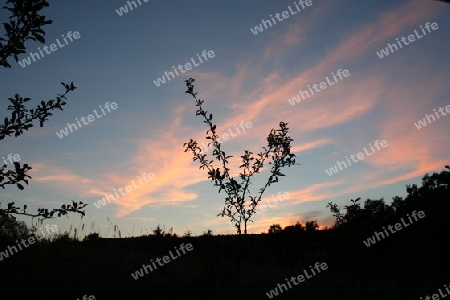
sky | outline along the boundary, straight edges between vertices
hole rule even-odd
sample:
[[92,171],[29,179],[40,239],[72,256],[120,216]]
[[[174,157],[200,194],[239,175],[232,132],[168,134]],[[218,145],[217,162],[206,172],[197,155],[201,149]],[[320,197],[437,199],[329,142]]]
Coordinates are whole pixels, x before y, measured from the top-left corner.
[[[313,0],[302,4],[289,0],[269,1],[141,1],[134,6],[122,0],[96,1],[51,1],[44,13],[53,23],[44,27],[48,54],[40,42],[26,42],[27,53],[19,56],[23,66],[10,59],[11,69],[0,69],[1,118],[8,116],[6,100],[16,94],[32,98],[28,108],[65,91],[59,82],[74,83],[77,89],[68,95],[68,102],[63,111],[55,111],[43,128],[38,125],[18,138],[8,137],[1,142],[0,157],[18,154],[21,162],[32,166],[32,179],[23,191],[9,185],[0,196],[3,206],[10,201],[28,205],[30,212],[40,207],[53,208],[73,200],[87,203],[85,218],[75,215],[48,220],[44,223],[57,224],[61,231],[86,225],[82,233],[97,232],[106,237],[113,237],[112,226],[117,225],[123,237],[150,233],[159,225],[180,235],[188,231],[197,236],[210,229],[215,234],[236,234],[227,217],[216,217],[223,207],[226,194],[213,185],[190,152],[184,152],[183,144],[192,139],[203,145],[207,128],[202,119],[195,116],[195,101],[186,91],[185,79],[194,78],[198,97],[204,100],[203,108],[212,114],[219,135],[230,134],[221,147],[230,158],[231,175],[238,176],[240,159],[246,149],[256,153],[265,146],[268,133],[282,121],[288,123],[289,134],[293,139],[291,151],[299,164],[282,170],[285,176],[266,190],[261,203],[267,203],[248,226],[248,233],[265,233],[272,224],[289,225],[315,220],[323,227],[332,225],[334,220],[326,206],[331,201],[343,207],[356,198],[384,199],[390,205],[393,196],[405,196],[406,184],[420,184],[423,174],[442,171],[449,162],[449,116],[445,116],[450,94],[448,80],[450,73],[449,4],[431,0],[399,1]],[[270,164],[251,181],[251,195],[255,195],[269,177]],[[113,201],[97,208],[94,203],[113,193],[123,189]],[[29,56],[40,51],[45,55],[33,61]],[[79,128],[68,131],[68,123],[74,123]],[[0,17],[3,23],[8,15],[2,9]],[[272,199],[284,195],[277,203]],[[29,223],[30,218],[19,218]]]

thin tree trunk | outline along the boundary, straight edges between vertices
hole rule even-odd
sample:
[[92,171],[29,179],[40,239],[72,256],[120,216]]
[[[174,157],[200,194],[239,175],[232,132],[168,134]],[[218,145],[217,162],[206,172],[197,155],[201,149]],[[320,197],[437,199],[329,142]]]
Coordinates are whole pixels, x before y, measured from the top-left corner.
[[244,233],[246,236],[247,232],[247,220],[244,220]]

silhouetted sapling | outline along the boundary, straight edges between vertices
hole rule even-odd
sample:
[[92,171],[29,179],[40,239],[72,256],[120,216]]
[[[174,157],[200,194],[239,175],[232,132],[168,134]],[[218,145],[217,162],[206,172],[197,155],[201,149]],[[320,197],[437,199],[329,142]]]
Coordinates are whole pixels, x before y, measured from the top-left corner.
[[[188,143],[184,143],[185,151],[192,151],[193,155],[193,161],[199,160],[201,166],[198,168],[208,170],[208,179],[214,182],[214,186],[219,186],[219,194],[223,189],[228,196],[225,199],[225,204],[223,210],[217,216],[227,216],[231,218],[231,222],[236,228],[238,234],[241,234],[241,224],[244,223],[244,234],[247,234],[247,222],[253,222],[251,219],[254,214],[263,194],[268,186],[278,181],[278,176],[286,176],[279,171],[284,167],[289,167],[295,164],[295,154],[290,153],[291,143],[293,140],[288,134],[288,130],[287,123],[279,122],[280,129],[272,129],[267,137],[267,148],[263,147],[263,151],[254,156],[252,152],[245,150],[240,167],[244,172],[239,174],[240,183],[229,174],[228,161],[231,156],[226,156],[225,152],[221,150],[221,143],[217,140],[219,137],[216,133],[217,126],[212,123],[212,114],[210,114],[202,108],[203,100],[197,98],[193,83],[195,80],[191,78],[185,81],[187,88],[186,93],[191,94],[195,100],[198,108],[196,112],[196,116],[201,115],[204,119],[204,123],[208,124],[209,128],[206,132],[206,139],[211,140],[213,147],[212,155],[220,162],[222,162],[222,169],[213,167],[213,160],[206,160],[206,154],[201,153],[201,148],[197,146],[197,142],[191,139]],[[261,171],[266,160],[273,160],[269,162],[272,166],[268,180],[256,196],[251,196],[249,187],[251,177]]]

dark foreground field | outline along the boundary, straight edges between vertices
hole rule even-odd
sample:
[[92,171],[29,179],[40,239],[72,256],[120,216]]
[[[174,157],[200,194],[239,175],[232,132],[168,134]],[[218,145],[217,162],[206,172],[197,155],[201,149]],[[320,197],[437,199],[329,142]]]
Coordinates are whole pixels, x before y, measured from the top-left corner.
[[[92,295],[97,299],[222,299],[226,300],[249,299],[389,299],[401,300],[406,299],[440,300],[450,295],[449,223],[450,201],[450,166],[442,172],[423,176],[421,188],[413,185],[406,188],[408,194],[405,198],[394,197],[391,204],[386,204],[383,199],[375,200],[367,199],[362,206],[358,199],[351,200],[343,212],[331,202],[328,207],[337,221],[333,229],[317,231],[314,227],[297,225],[275,230],[270,230],[271,234],[219,236],[179,237],[154,231],[153,235],[135,238],[117,239],[91,239],[81,242],[62,237],[52,242],[43,241],[32,245],[0,261],[0,299],[76,299]],[[153,261],[157,267],[136,279],[131,276],[144,265],[151,265]],[[15,239],[0,237],[0,253],[15,243]],[[317,263],[325,263],[327,267],[314,275],[309,269]],[[290,279],[290,287],[286,286],[278,296],[270,291],[286,283]],[[379,234],[377,242],[373,236],[375,232],[387,232],[388,228],[395,231],[383,237]],[[299,282],[306,269],[309,275]],[[181,249],[182,243],[186,246],[185,254]],[[371,237],[375,244],[366,244]]]
[[[418,299],[422,296],[429,295],[450,282],[450,264],[448,260],[447,234],[427,231],[428,224],[425,218],[422,224],[416,224],[369,247],[364,246],[361,237],[350,237],[345,233],[334,231],[316,231],[288,234],[237,236],[212,236],[181,238],[151,236],[147,237],[122,239],[101,239],[89,242],[63,242],[35,244],[0,262],[2,299],[76,299],[86,295],[93,295],[99,299],[269,299],[266,293],[292,276],[296,277],[311,265],[324,262],[328,265],[327,269],[284,292],[274,299]],[[168,256],[168,252],[183,243],[191,243],[194,249],[136,280],[130,274],[159,257]],[[1,250],[7,246],[2,241]]]

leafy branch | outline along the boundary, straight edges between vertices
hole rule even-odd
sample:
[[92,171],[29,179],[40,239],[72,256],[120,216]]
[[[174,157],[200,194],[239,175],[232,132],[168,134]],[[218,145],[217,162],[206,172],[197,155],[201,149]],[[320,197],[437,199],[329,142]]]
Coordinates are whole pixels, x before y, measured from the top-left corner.
[[18,56],[26,51],[24,43],[28,40],[38,41],[45,44],[44,32],[41,27],[52,23],[51,19],[47,21],[45,16],[38,14],[43,9],[49,6],[49,3],[45,0],[8,0],[6,5],[1,8],[10,11],[9,22],[3,22],[7,39],[0,37],[0,66],[7,68],[11,68],[11,66],[7,60],[12,56],[17,63],[18,59]]
[[[45,16],[39,14],[41,10],[50,5],[46,0],[8,0],[2,8],[10,12],[9,21],[2,23],[6,32],[6,38],[0,37],[0,67],[11,68],[8,59],[12,56],[17,63],[19,55],[26,52],[25,42],[29,40],[37,41],[41,43],[45,43],[43,26],[53,23],[51,20],[46,20]],[[46,101],[42,101],[35,108],[27,109],[24,104],[32,99],[22,97],[16,93],[13,98],[9,98],[10,104],[6,110],[11,111],[11,116],[4,119],[3,124],[0,124],[0,141],[13,134],[16,138],[32,127],[35,120],[39,120],[41,128],[51,115],[52,117],[52,111],[56,109],[63,110],[63,106],[66,105],[66,95],[70,92],[76,89],[73,83],[67,84],[61,82],[65,89],[64,94],[57,94],[57,98]],[[83,208],[87,205],[82,202],[74,202],[72,199],[72,204],[64,204],[60,207],[52,210],[41,208],[38,209],[37,213],[27,213],[25,204],[22,210],[12,202],[8,203],[7,208],[0,208],[0,228],[6,223],[16,219],[13,215],[26,215],[41,220],[52,218],[57,215],[58,217],[66,215],[70,212],[78,213],[84,216],[85,214]],[[4,189],[6,185],[15,185],[21,190],[25,189],[23,183],[28,184],[28,179],[32,178],[26,173],[32,169],[27,163],[22,166],[17,162],[14,162],[14,166],[12,170],[8,170],[6,164],[0,166],[0,187]]]
[[22,190],[24,189],[23,185],[19,182],[24,181],[27,185],[28,183],[27,177],[31,179],[31,176],[27,175],[26,172],[33,168],[28,166],[28,164],[24,164],[22,168],[18,162],[14,162],[14,165],[15,169],[13,170],[6,170],[7,165],[6,164],[0,167],[0,187],[4,189],[5,189],[5,185],[12,184],[16,184],[19,189]]
[[[293,139],[288,136],[288,130],[287,123],[279,122],[280,129],[272,129],[267,137],[267,147],[263,147],[263,151],[254,156],[252,152],[245,150],[243,156],[241,156],[242,164],[239,168],[244,170],[239,174],[240,182],[239,182],[229,174],[228,159],[233,156],[226,156],[225,152],[221,150],[221,144],[218,140],[219,137],[216,132],[217,126],[212,123],[212,114],[202,108],[204,100],[198,99],[194,87],[193,83],[196,79],[191,78],[185,81],[187,88],[186,93],[192,95],[198,108],[196,112],[196,116],[202,116],[209,128],[206,132],[206,139],[211,141],[208,145],[213,144],[213,149],[212,156],[222,164],[221,168],[216,168],[213,164],[214,160],[207,160],[206,154],[202,154],[197,142],[191,139],[188,143],[184,143],[185,151],[183,152],[191,151],[193,155],[193,161],[200,161],[200,169],[207,169],[209,179],[214,182],[214,186],[219,186],[219,194],[223,189],[226,193],[225,204],[223,209],[217,216],[226,216],[231,218],[231,222],[236,228],[238,234],[241,234],[241,225],[244,224],[244,233],[247,234],[247,224],[256,212],[256,208],[263,194],[272,183],[278,182],[279,176],[286,176],[279,171],[284,167],[289,167],[295,164],[295,154],[290,153],[290,144]],[[272,165],[269,178],[256,196],[251,196],[249,186],[251,182],[251,177],[261,171],[267,160],[272,160],[268,163]],[[250,200],[246,202],[246,194],[248,191]]]
[[78,213],[84,218],[85,214],[83,208],[88,205],[81,201],[79,202],[74,202],[72,199],[72,204],[65,204],[61,205],[61,208],[55,208],[51,210],[46,209],[42,208],[38,208],[37,213],[28,213],[26,210],[28,205],[24,205],[22,209],[16,205],[15,207],[15,202],[8,203],[7,208],[0,208],[0,217],[2,220],[6,220],[12,216],[10,215],[24,215],[29,216],[33,218],[37,218],[41,222],[46,219],[52,219],[57,214],[58,217],[60,217],[68,214],[69,212]]
[[26,131],[33,126],[33,121],[38,119],[41,127],[43,127],[44,122],[52,115],[51,111],[56,109],[63,110],[63,106],[67,104],[65,100],[68,93],[75,90],[76,88],[73,83],[67,84],[60,82],[66,89],[63,94],[58,94],[56,98],[46,101],[48,102],[43,101],[34,108],[29,110],[25,107],[24,103],[30,101],[30,98],[24,98],[17,94],[12,98],[7,98],[11,103],[6,110],[12,111],[10,118],[6,117],[3,124],[0,124],[0,140],[3,140],[6,136],[10,136],[14,133],[15,137],[21,136],[24,130]]

